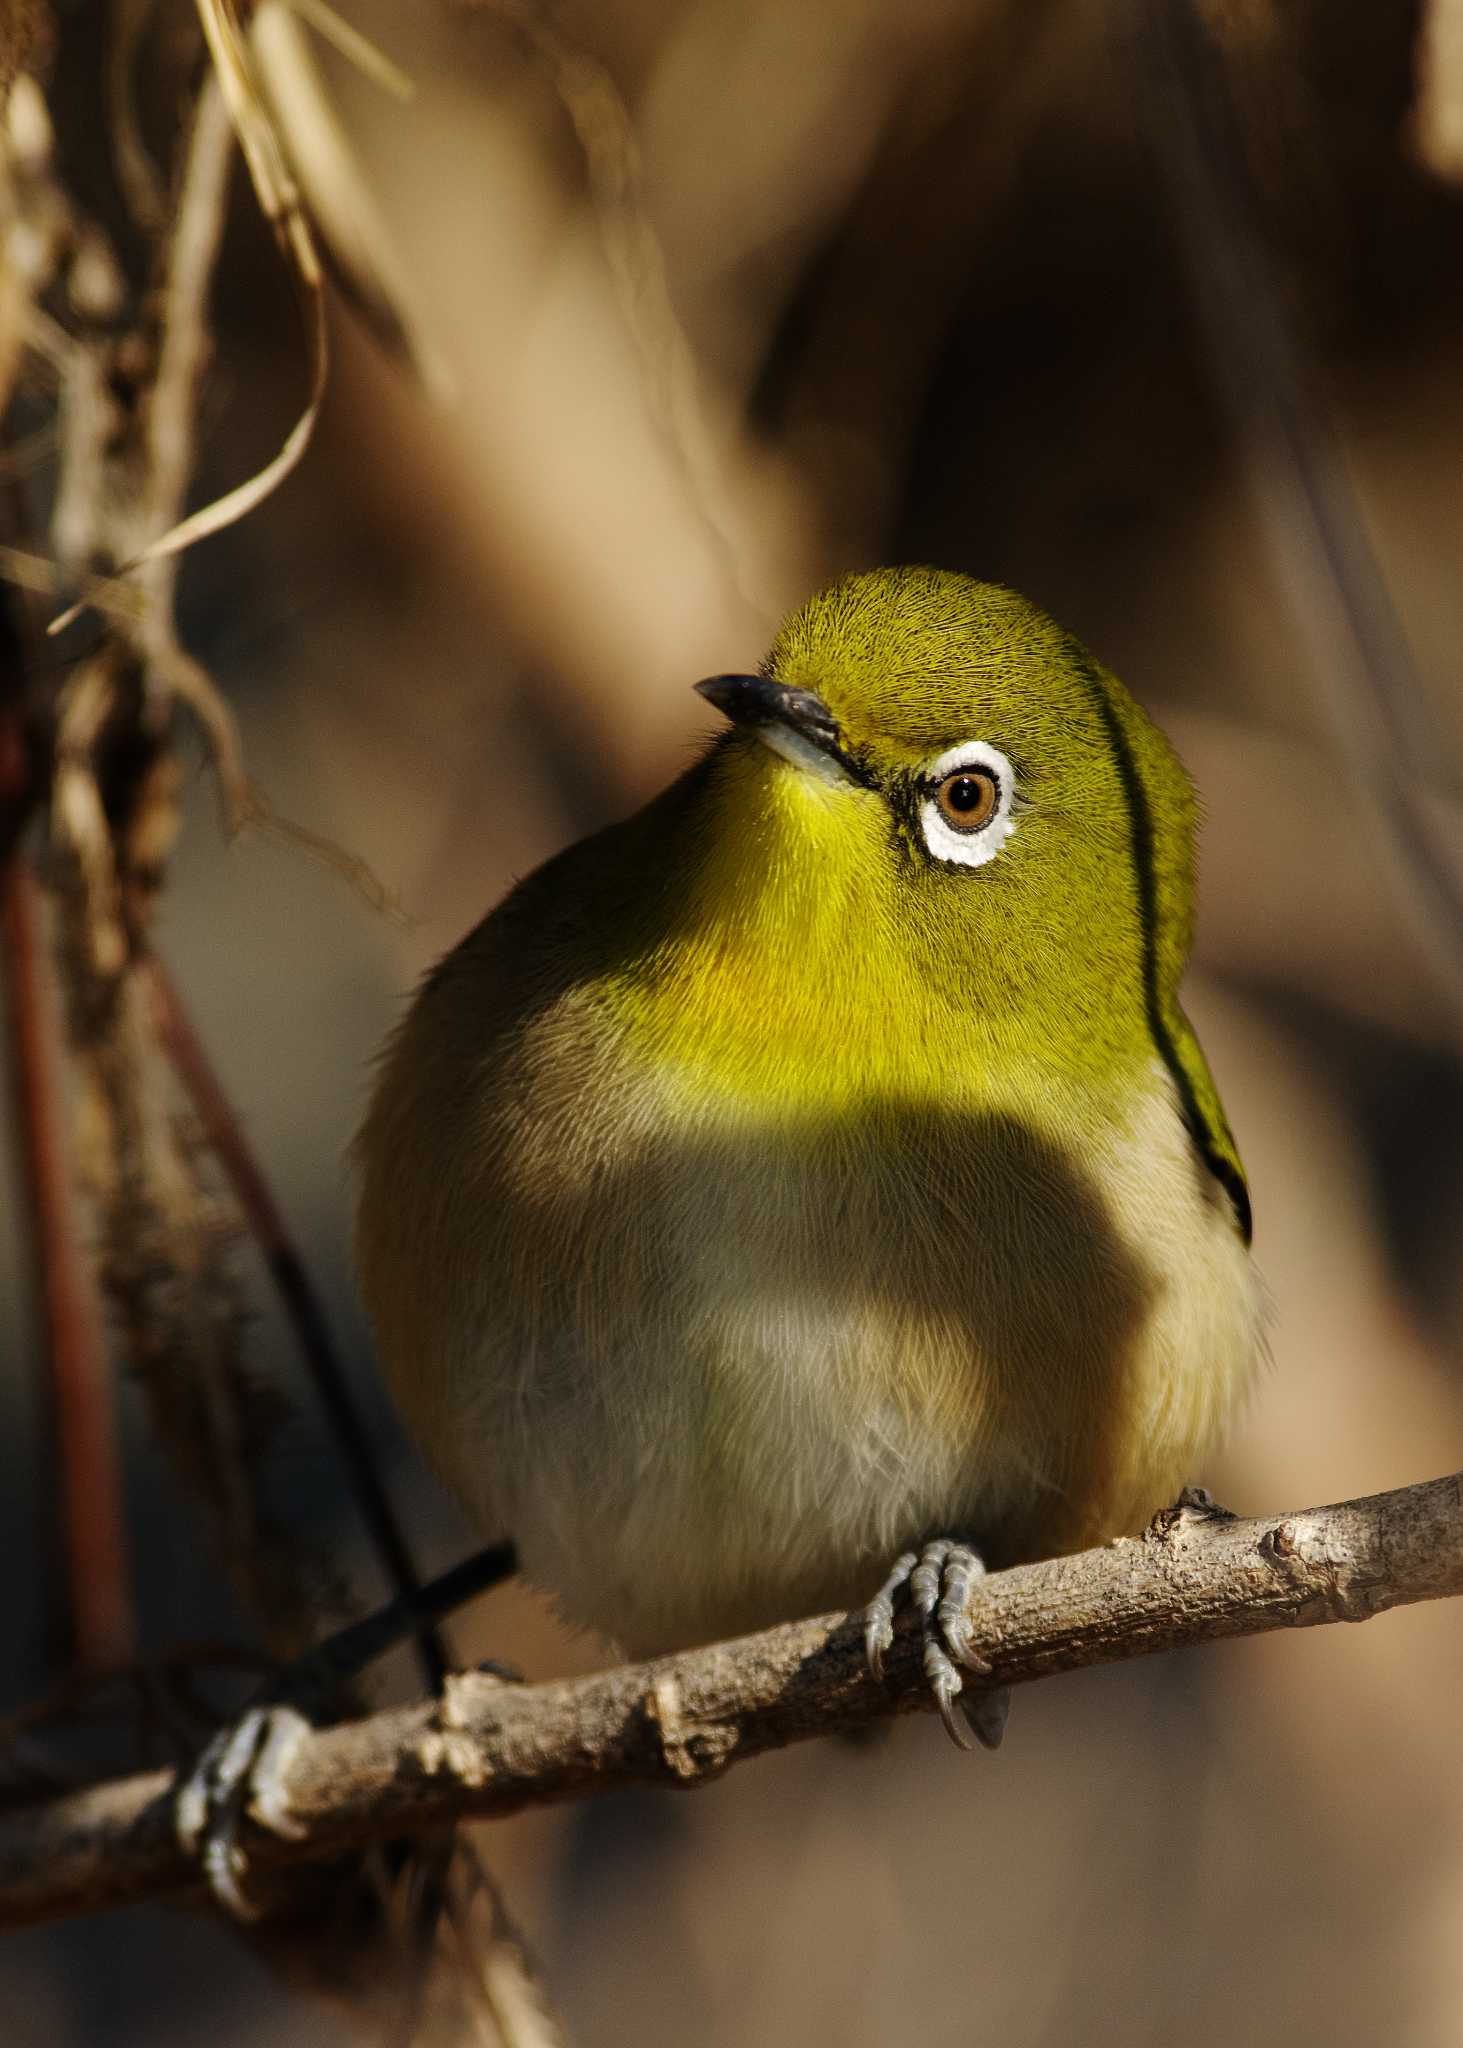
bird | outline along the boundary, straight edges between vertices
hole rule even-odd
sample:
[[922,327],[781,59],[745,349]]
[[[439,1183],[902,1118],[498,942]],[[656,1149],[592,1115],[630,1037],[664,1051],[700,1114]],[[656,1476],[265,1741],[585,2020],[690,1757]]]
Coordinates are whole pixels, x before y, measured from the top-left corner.
[[847,574],[787,618],[760,669],[695,685],[726,723],[684,774],[637,812],[561,852],[525,879],[429,972],[383,1053],[358,1141],[357,1270],[393,1397],[407,1426],[484,1536],[511,1536],[524,1573],[572,1624],[644,1658],[834,1609],[862,1609],[875,1677],[901,1600],[919,1611],[926,1674],[951,1735],[999,1741],[1005,1709],[971,1640],[967,1600],[986,1572],[1135,1533],[1203,1467],[1251,1386],[1264,1346],[1246,1177],[1207,1061],[1179,1001],[1194,913],[1196,793],[1172,746],[1120,682],[1038,607],[1009,589],[952,571],[912,565]]

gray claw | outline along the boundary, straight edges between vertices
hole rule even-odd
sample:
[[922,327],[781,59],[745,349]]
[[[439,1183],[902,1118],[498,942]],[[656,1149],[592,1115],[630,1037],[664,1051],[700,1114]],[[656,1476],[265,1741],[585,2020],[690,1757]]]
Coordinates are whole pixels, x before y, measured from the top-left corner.
[[882,1682],[884,1675],[883,1657],[893,1640],[893,1611],[891,1603],[881,1601],[877,1597],[865,1611],[865,1654],[868,1669],[875,1682]]
[[272,1832],[287,1839],[300,1839],[306,1831],[290,1810],[287,1786],[288,1771],[310,1724],[295,1708],[279,1703],[254,1706],[210,1742],[174,1801],[174,1828],[180,1844],[187,1853],[197,1856],[212,1894],[231,1916],[248,1923],[259,1915],[242,1888],[248,1863],[237,1837],[245,1813]]
[[922,1626],[924,1673],[950,1738],[962,1749],[971,1749],[970,1732],[988,1749],[999,1745],[1009,1709],[1009,1688],[967,1695],[958,1665],[984,1677],[992,1668],[975,1648],[973,1632],[966,1613],[969,1593],[986,1575],[985,1564],[973,1547],[942,1537],[901,1556],[865,1613],[865,1648],[869,1669],[876,1680],[883,1680],[883,1655],[892,1642],[895,1601],[906,1585]]
[[922,1660],[925,1677],[935,1698],[943,1723],[952,1741],[963,1750],[970,1750],[972,1746],[960,1717],[956,1715],[955,1707],[958,1699],[964,1712],[968,1710],[962,1698],[963,1681],[949,1657],[933,1634],[928,1634],[925,1641]]
[[1234,1513],[1219,1503],[1205,1487],[1186,1485],[1181,1491],[1175,1503],[1175,1509],[1203,1519],[1236,1519]]
[[252,1818],[275,1835],[286,1840],[304,1840],[308,1830],[291,1809],[287,1780],[301,1745],[313,1730],[305,1716],[288,1705],[277,1705],[266,1712],[263,1736],[248,1775],[247,1810]]
[[935,1614],[939,1631],[950,1654],[961,1665],[979,1675],[989,1675],[992,1668],[988,1661],[976,1651],[967,1608],[969,1592],[987,1576],[985,1564],[978,1554],[967,1546],[952,1545],[945,1561],[941,1597]]
[[231,1917],[245,1924],[250,1924],[260,1919],[260,1911],[241,1888],[247,1860],[237,1842],[238,1813],[230,1810],[213,1824],[202,1848],[200,1862],[210,1892]]
[[893,1620],[897,1595],[904,1589],[918,1561],[917,1553],[911,1551],[903,1554],[897,1559],[884,1584],[865,1609],[865,1651],[868,1668],[876,1682],[882,1682],[884,1674],[883,1657],[893,1640]]
[[925,1545],[909,1581],[912,1600],[923,1621],[929,1623],[937,1606],[946,1563],[955,1545],[948,1539],[937,1539]]

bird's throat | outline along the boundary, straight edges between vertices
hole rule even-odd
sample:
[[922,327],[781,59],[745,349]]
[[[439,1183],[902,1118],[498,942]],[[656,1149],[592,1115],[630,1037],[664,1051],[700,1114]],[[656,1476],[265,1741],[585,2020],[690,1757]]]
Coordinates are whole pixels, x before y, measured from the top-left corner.
[[695,1096],[739,1106],[756,1116],[837,1116],[872,1100],[1048,1109],[1073,1083],[1085,1099],[1148,1072],[1152,1057],[1137,974],[1109,974],[1100,1003],[1076,1001],[1061,947],[1050,949],[1043,981],[1030,968],[1042,955],[1029,930],[1015,943],[1021,902],[964,877],[950,888],[892,843],[887,813],[878,796],[811,782],[794,768],[770,759],[750,802],[742,789],[687,865],[678,911],[648,952],[627,959],[601,988],[632,1054]]

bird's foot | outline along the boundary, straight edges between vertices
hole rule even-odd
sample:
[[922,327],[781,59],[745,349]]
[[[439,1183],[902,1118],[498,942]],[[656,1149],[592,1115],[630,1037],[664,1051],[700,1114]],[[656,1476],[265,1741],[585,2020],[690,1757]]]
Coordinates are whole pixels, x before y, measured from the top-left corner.
[[277,1699],[261,1701],[215,1735],[174,1798],[174,1828],[186,1854],[196,1857],[215,1900],[235,1919],[252,1923],[261,1913],[245,1892],[246,1857],[237,1837],[246,1816],[284,1839],[301,1839],[306,1831],[291,1809],[287,1787],[288,1773],[301,1743],[313,1726],[299,1708]]
[[[290,1809],[286,1778],[301,1743],[318,1718],[329,1719],[341,1711],[342,1687],[386,1651],[509,1575],[518,1567],[511,1541],[489,1546],[424,1586],[410,1589],[374,1613],[335,1632],[287,1668],[241,1717],[215,1734],[174,1799],[174,1828],[182,1848],[198,1860],[215,1899],[236,1918],[253,1921],[261,1912],[244,1893],[245,1855],[238,1834],[246,1817],[283,1839],[302,1839],[306,1831]],[[518,1680],[521,1674],[487,1660],[481,1668],[507,1681]]]
[[[247,1893],[248,1859],[239,1837],[246,1818],[284,1840],[303,1840],[308,1831],[291,1807],[288,1778],[301,1744],[317,1724],[301,1706],[306,1700],[327,1720],[332,1702],[323,1693],[313,1699],[304,1683],[287,1691],[275,1687],[212,1737],[174,1797],[174,1832],[186,1855],[196,1860],[216,1902],[233,1918],[251,1924],[265,1911]],[[523,1683],[520,1671],[487,1658],[473,1668],[504,1683]]]
[[1176,1510],[1202,1519],[1236,1519],[1235,1513],[1224,1506],[1204,1487],[1188,1485],[1182,1489],[1174,1505]]
[[999,1747],[1009,1710],[1010,1688],[1003,1687],[972,1693],[966,1690],[959,1666],[980,1676],[988,1676],[992,1667],[976,1650],[966,1610],[969,1592],[986,1576],[986,1567],[977,1550],[955,1540],[942,1537],[901,1555],[865,1612],[865,1649],[869,1668],[875,1679],[883,1679],[883,1655],[892,1643],[895,1605],[906,1588],[921,1622],[924,1673],[951,1739],[962,1749],[970,1749],[967,1727],[987,1749]]

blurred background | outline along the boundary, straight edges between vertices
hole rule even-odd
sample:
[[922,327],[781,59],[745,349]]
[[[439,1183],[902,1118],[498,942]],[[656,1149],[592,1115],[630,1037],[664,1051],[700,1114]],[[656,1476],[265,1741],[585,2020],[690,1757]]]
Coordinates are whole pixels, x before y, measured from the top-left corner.
[[[1081,636],[1173,734],[1205,797],[1198,946],[1187,994],[1246,1158],[1273,1318],[1273,1368],[1208,1486],[1238,1511],[1271,1512],[1388,1488],[1463,1466],[1463,1092],[1454,930],[1417,916],[1423,885],[1391,853],[1374,786],[1394,769],[1446,872],[1463,871],[1463,14],[1453,0],[1357,7],[1213,0],[1201,18],[1245,168],[1240,193],[1266,262],[1226,299],[1233,239],[1160,10],[1081,0],[605,0],[596,8],[342,0],[341,12],[412,81],[401,99],[319,37],[310,44],[424,380],[334,293],[330,388],[305,462],[256,513],[185,557],[178,624],[241,721],[249,769],[279,814],[369,864],[401,912],[375,908],[330,863],[257,831],[226,844],[195,743],[156,935],[322,1292],[424,1567],[449,1564],[473,1541],[387,1414],[349,1272],[349,1145],[375,1049],[420,972],[545,855],[642,801],[687,763],[709,724],[694,679],[756,664],[781,613],[834,573],[880,561],[926,560],[1020,587]],[[1463,2012],[1463,1626],[1448,1603],[1054,1681],[1019,1695],[1000,1756],[961,1758],[924,1716],[873,1748],[822,1743],[751,1765],[693,1797],[618,1797],[485,1828],[480,1844],[538,1954],[568,2037],[587,2048],[680,2042],[1123,2048],[1197,2033],[1289,2048],[1453,2048]],[[296,1996],[210,1919],[149,1907],[0,1940],[0,2032],[7,2045],[344,2043],[345,2023]],[[236,172],[198,441],[195,504],[268,461],[306,401],[309,363],[289,275]],[[26,1242],[12,1175],[0,1219],[0,1713],[56,1679],[36,1533],[53,1509]],[[1293,335],[1312,438],[1400,617],[1411,656],[1383,721],[1412,747],[1366,774],[1368,708],[1309,538],[1293,452],[1244,353],[1278,321]],[[245,1633],[127,1381],[119,1392],[141,1646]],[[244,1237],[245,1356],[293,1401],[271,1478],[290,1538],[380,1591],[326,1429]],[[37,56],[68,190],[135,254],[112,163],[108,39],[137,9],[58,4]],[[510,1585],[452,1624],[457,1659],[502,1658],[537,1677],[594,1667],[605,1655]],[[131,80],[145,146],[168,163],[198,71],[191,14],[163,0],[144,18]]]

